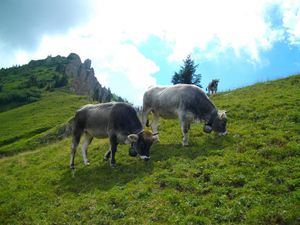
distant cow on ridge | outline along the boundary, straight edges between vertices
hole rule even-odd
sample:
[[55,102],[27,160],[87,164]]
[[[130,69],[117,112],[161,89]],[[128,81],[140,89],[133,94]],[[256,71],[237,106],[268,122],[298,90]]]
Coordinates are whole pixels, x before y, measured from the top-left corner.
[[134,108],[128,104],[124,103],[104,103],[93,105],[91,104],[84,106],[77,111],[73,120],[73,137],[71,151],[70,167],[74,169],[74,160],[76,149],[80,141],[82,134],[85,134],[84,142],[82,146],[82,153],[85,165],[90,165],[87,156],[87,148],[93,139],[93,137],[100,138],[104,138],[108,137],[110,142],[110,147],[103,158],[107,160],[111,157],[111,166],[115,166],[115,153],[116,153],[118,144],[131,144],[134,151],[139,154],[142,159],[146,160],[150,160],[150,148],[156,137],[149,131],[144,131],[141,123]]
[[209,84],[206,90],[208,90],[208,94],[215,94],[217,91],[219,80],[220,79],[213,79]]
[[147,116],[151,111],[153,114],[153,120],[151,125],[154,133],[157,133],[157,129],[159,117],[168,118],[179,118],[183,137],[182,145],[184,146],[188,145],[188,133],[191,123],[196,120],[205,121],[204,131],[209,133],[213,130],[221,135],[225,135],[227,133],[226,128],[226,124],[227,120],[225,111],[222,112],[218,111],[214,105],[203,91],[198,87],[194,85],[184,84],[177,84],[177,85],[165,87],[151,87],[144,93],[143,102],[143,112],[142,118],[143,126],[145,126],[147,121]]

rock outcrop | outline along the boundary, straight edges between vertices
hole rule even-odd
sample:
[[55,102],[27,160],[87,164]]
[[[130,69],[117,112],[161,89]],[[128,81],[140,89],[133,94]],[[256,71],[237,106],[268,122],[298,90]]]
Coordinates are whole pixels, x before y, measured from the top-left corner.
[[70,85],[71,91],[72,91],[79,95],[86,95],[93,96],[96,89],[102,88],[95,76],[94,70],[91,66],[91,59],[86,59],[82,64],[80,57],[74,53],[72,53],[66,58],[68,59],[68,63],[65,67],[64,73],[70,78]]
[[90,59],[86,59],[83,63],[78,55],[72,52],[68,57],[59,56],[59,55],[55,57],[49,56],[45,59],[41,60],[31,60],[28,67],[41,66],[41,65],[50,67],[55,68],[55,71],[67,77],[68,81],[68,85],[71,91],[79,95],[87,95],[93,100],[101,102],[105,102],[113,100],[118,101],[124,101],[122,98],[112,94],[109,88],[104,87],[100,84],[95,76],[94,70],[91,66],[92,63]]

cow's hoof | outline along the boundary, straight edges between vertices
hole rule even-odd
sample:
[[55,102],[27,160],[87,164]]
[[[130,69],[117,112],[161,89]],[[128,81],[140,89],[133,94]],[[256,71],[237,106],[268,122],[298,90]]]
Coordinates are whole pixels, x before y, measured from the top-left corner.
[[104,156],[103,159],[104,161],[108,161],[109,157]]
[[112,163],[110,164],[111,168],[116,168],[116,163]]
[[73,169],[71,170],[75,169],[75,166],[74,165],[70,165],[70,169]]
[[88,162],[83,163],[87,166],[91,165],[90,164],[89,160]]
[[184,147],[188,147],[190,145],[187,143],[183,143],[182,146]]

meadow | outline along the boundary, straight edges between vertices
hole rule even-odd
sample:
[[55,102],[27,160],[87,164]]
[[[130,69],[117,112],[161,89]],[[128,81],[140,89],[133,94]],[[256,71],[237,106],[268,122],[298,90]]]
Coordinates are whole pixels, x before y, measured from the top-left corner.
[[103,161],[103,156],[108,148],[108,139],[94,140],[89,149],[90,166],[83,165],[80,149],[76,151],[75,170],[69,170],[70,137],[45,144],[36,143],[36,135],[43,135],[62,123],[66,123],[78,106],[87,103],[86,99],[63,92],[53,92],[32,103],[0,113],[0,152],[2,156],[0,160],[0,224],[222,224],[300,224],[300,74],[284,79],[262,83],[247,87],[214,95],[210,97],[218,108],[228,110],[228,136],[220,136],[213,134],[205,134],[202,130],[203,124],[193,124],[191,128],[189,146],[181,147],[181,134],[178,120],[161,120],[159,125],[160,141],[152,147],[151,160],[147,162],[128,156],[129,145],[121,145],[116,154],[117,168],[111,168],[108,162]]

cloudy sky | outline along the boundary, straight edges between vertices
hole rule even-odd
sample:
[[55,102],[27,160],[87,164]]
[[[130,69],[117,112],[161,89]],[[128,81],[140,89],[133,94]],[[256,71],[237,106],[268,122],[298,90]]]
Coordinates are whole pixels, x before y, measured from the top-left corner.
[[8,67],[18,64],[26,64],[32,59],[42,59],[50,55],[54,56],[59,55],[66,56],[73,52],[79,54],[82,60],[90,58],[99,82],[104,85],[110,87],[112,91],[136,104],[141,104],[143,92],[151,85],[168,85],[175,71],[179,70],[183,60],[189,53],[198,65],[198,73],[202,74],[202,84],[205,88],[212,78],[220,78],[219,89],[227,90],[249,85],[254,83],[300,73],[300,1],[292,0],[202,0],[84,0],[0,0],[0,67]]

